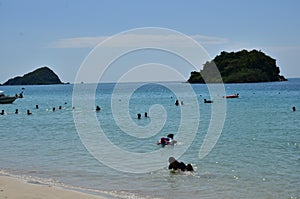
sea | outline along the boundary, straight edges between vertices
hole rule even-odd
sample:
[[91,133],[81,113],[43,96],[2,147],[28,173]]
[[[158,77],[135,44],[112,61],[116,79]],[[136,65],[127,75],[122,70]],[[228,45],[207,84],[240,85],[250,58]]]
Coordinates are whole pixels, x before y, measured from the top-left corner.
[[[0,104],[0,110],[4,110],[5,114],[0,116],[0,175],[6,175],[21,179],[28,183],[61,187],[107,197],[113,199],[147,199],[151,198],[170,199],[195,198],[208,199],[222,198],[291,199],[300,198],[300,78],[292,78],[285,82],[230,84],[221,85],[220,91],[214,91],[206,84],[190,84],[178,82],[76,84],[22,86],[1,86],[0,90],[12,96],[23,91],[24,98],[17,99],[13,104]],[[172,156],[185,163],[192,163],[195,172],[169,172],[167,158]],[[170,133],[174,134],[174,139],[178,142],[173,146],[165,146],[157,145],[158,140]],[[239,98],[227,99],[223,96],[239,93]],[[204,103],[204,99],[213,100],[213,103]],[[94,110],[97,105],[102,109],[99,111]],[[175,105],[175,100],[179,100],[179,106]],[[136,118],[139,112],[142,119]],[[26,114],[29,109],[32,115]],[[19,113],[15,114],[17,108]]]

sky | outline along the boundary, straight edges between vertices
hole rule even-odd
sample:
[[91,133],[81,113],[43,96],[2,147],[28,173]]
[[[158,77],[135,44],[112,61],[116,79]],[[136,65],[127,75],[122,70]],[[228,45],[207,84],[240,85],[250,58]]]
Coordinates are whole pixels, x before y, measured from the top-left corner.
[[[296,0],[254,0],[250,1],[232,0],[225,1],[221,0],[189,0],[185,1],[173,0],[126,0],[53,0],[49,1],[43,0],[0,0],[0,84],[15,76],[21,76],[42,66],[48,66],[58,75],[63,82],[74,82],[79,69],[97,44],[112,36],[132,29],[148,27],[158,27],[173,30],[188,36],[200,43],[211,59],[223,51],[238,51],[244,49],[250,50],[257,49],[276,59],[282,75],[288,78],[300,77],[300,68],[297,63],[300,55],[300,43],[299,39],[300,31],[300,1]],[[138,75],[130,75],[132,81],[141,81],[152,75],[159,79],[173,80],[163,75],[157,75],[162,71],[167,71],[168,67],[160,68],[165,62],[154,65],[152,70],[135,70],[145,72]],[[106,81],[113,81],[120,78],[119,74],[115,76],[122,66],[123,60],[114,67],[110,68],[106,76]],[[181,70],[180,75],[187,79],[191,71],[190,66]],[[178,40],[171,40],[165,39],[165,35],[156,35],[158,40],[175,44]],[[137,63],[146,65],[153,60],[141,60]],[[125,39],[127,44],[139,40],[135,34],[135,40]],[[130,59],[140,59],[145,55],[135,56]],[[83,81],[89,81],[89,75],[87,74]],[[169,55],[164,59],[172,59]],[[171,61],[166,63],[172,65]]]

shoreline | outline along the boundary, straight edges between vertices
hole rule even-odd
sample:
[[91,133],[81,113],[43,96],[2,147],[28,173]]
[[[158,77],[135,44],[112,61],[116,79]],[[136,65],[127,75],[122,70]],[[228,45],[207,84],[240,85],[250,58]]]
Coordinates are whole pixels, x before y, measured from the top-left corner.
[[84,193],[79,191],[66,189],[66,188],[49,185],[39,184],[32,184],[24,181],[20,179],[9,176],[0,175],[0,198],[11,199],[37,199],[35,198],[44,199],[63,199],[67,198],[82,199],[107,199],[106,197],[100,196]]

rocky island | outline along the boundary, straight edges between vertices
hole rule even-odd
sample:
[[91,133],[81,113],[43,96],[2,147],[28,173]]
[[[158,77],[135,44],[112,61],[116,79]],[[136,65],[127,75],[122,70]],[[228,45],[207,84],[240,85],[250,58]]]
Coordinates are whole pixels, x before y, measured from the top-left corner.
[[[267,55],[261,51],[253,50],[251,51],[244,50],[237,52],[227,52],[223,51],[220,55],[216,56],[213,60],[204,64],[203,68],[200,72],[196,71],[191,72],[191,76],[188,80],[189,83],[221,83],[222,81],[225,83],[245,83],[264,82],[283,81],[287,81],[285,77],[280,74],[280,69],[276,64],[276,60]],[[218,75],[214,75],[212,64],[216,66],[220,73],[222,78]],[[205,77],[205,82],[204,80],[203,76]]]
[[37,69],[32,72],[28,73],[21,77],[19,76],[10,79],[3,84],[4,85],[39,85],[58,84],[63,84],[59,78],[52,70],[47,67],[42,67]]

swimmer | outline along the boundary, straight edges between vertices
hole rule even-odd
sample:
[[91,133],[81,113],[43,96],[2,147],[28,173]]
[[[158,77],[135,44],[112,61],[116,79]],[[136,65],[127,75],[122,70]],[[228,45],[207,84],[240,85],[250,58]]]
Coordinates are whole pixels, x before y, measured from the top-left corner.
[[96,106],[96,111],[100,111],[102,109],[98,106]]
[[170,163],[168,168],[169,170],[182,171],[191,171],[192,173],[193,169],[193,168],[191,164],[185,165],[186,164],[182,162],[178,162],[174,157],[170,157],[169,159],[169,163]]
[[139,112],[137,115],[138,120],[139,119],[141,119],[141,114]]

